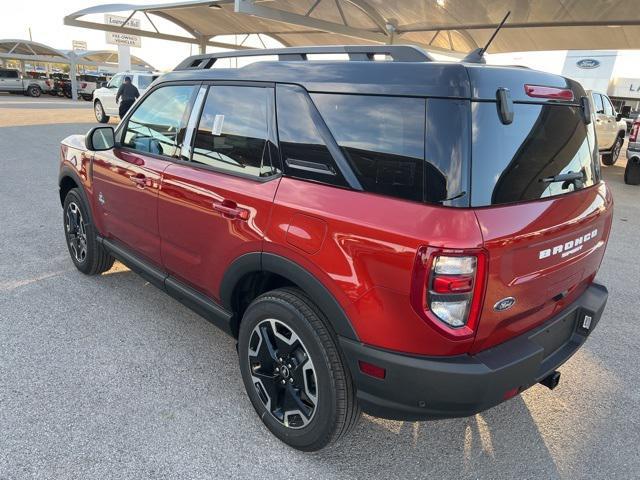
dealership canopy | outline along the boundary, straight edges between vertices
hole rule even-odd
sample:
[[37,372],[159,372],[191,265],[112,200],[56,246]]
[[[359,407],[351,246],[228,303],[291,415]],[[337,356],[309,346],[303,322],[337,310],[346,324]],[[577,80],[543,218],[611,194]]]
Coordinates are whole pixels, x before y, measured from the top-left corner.
[[[0,39],[0,59],[13,60],[17,60],[24,62],[70,64],[110,68],[112,69],[118,65],[118,52],[106,50],[92,51],[81,51],[59,50],[40,43],[27,40],[15,39]],[[154,68],[145,61],[135,56],[131,56],[131,63],[135,70],[154,70]]]
[[[512,13],[503,30],[491,45],[489,53],[541,50],[590,49],[640,49],[640,0],[328,0],[212,0],[208,1],[187,1],[152,5],[124,4],[97,5],[65,16],[65,24],[197,44],[204,50],[207,45],[238,48],[214,38],[222,35],[245,34],[262,34],[271,36],[286,46],[379,43],[412,43],[431,49],[457,54],[465,53],[484,44],[507,11]],[[98,21],[95,16],[127,11],[129,20],[136,15],[146,17],[150,26],[145,30],[134,29],[129,26],[107,25]],[[184,34],[162,32],[153,21],[154,16],[173,22],[184,30]]]

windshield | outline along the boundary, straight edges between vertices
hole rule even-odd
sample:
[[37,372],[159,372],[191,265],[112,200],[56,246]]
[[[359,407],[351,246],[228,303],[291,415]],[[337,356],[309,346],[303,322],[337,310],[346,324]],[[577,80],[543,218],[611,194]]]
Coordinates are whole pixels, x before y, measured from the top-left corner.
[[514,104],[514,122],[508,125],[502,124],[496,112],[496,104],[491,102],[473,102],[472,107],[472,206],[483,206],[535,200],[565,194],[594,185],[599,181],[600,175],[593,125],[585,125],[579,107],[561,105]]

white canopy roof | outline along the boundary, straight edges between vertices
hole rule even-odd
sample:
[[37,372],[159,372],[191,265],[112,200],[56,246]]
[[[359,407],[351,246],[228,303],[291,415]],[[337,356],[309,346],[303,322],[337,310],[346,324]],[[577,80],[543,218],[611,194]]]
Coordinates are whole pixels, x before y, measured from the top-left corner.
[[[375,43],[414,43],[427,48],[455,53],[465,53],[484,44],[507,11],[511,11],[510,18],[489,49],[489,53],[538,50],[589,49],[640,49],[640,0],[257,0],[197,0],[151,5],[123,4],[98,5],[65,16],[65,24],[110,31],[122,32],[204,45],[237,47],[214,40],[216,36],[234,34],[267,34],[288,46]],[[85,19],[88,15],[129,11],[129,16],[146,15],[153,29],[140,31],[132,28],[109,25]],[[184,36],[161,32],[153,22],[152,16],[160,17],[175,23],[185,31]]]

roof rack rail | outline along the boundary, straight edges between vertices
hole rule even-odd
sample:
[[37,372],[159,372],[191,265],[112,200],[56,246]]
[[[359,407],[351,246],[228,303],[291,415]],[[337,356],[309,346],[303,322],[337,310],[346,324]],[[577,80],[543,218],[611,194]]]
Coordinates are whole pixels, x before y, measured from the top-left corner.
[[308,55],[317,54],[348,54],[350,61],[373,61],[376,54],[387,55],[395,62],[422,62],[435,60],[428,53],[417,47],[409,45],[338,45],[336,46],[319,46],[270,49],[251,49],[211,53],[191,56],[182,61],[174,70],[193,70],[211,68],[218,59],[277,55],[279,61],[307,61]]

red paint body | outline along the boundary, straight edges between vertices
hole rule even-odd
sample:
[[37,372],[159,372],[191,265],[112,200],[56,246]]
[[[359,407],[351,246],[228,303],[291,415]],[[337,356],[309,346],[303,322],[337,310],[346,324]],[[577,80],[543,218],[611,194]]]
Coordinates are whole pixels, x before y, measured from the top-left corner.
[[[90,158],[83,153],[82,137],[75,136],[65,140],[63,164],[75,170],[82,180],[99,234],[116,239],[172,275],[214,299],[220,300],[220,282],[229,264],[245,253],[260,251],[278,254],[302,266],[319,280],[337,300],[349,318],[359,339],[365,344],[401,352],[438,356],[477,352],[491,347],[543,323],[582,293],[595,276],[603,256],[612,220],[612,199],[605,183],[560,197],[514,205],[475,209],[440,207],[332,187],[285,177],[259,182],[116,149],[96,154],[90,176]],[[473,336],[460,340],[447,336],[417,314],[410,301],[416,255],[421,246],[451,249],[481,249],[486,255],[486,283],[479,320]],[[597,229],[595,238],[584,243],[581,250],[565,259],[557,256],[539,259],[540,251],[571,240]],[[517,297],[514,307],[505,312],[494,311],[494,303],[506,297]]]

